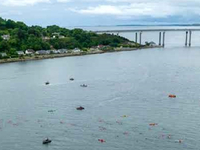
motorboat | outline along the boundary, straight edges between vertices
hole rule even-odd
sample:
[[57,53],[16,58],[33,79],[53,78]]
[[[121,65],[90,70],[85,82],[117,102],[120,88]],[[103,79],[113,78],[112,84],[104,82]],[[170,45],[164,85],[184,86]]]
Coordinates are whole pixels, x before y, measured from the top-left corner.
[[87,85],[85,84],[83,84],[79,86],[83,87],[87,87]]
[[81,106],[75,109],[79,110],[84,110],[85,108]]
[[43,140],[43,144],[48,144],[52,142],[52,141],[47,138],[46,140]]
[[47,81],[47,82],[44,83],[47,85],[49,85],[51,83]]

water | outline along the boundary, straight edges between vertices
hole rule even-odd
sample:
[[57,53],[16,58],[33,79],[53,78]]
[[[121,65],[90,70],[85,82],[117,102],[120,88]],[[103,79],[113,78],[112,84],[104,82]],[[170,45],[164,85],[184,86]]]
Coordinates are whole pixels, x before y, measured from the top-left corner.
[[[200,102],[199,97],[200,77],[200,48],[196,47],[189,48],[179,47],[174,47],[170,45],[164,49],[150,49],[126,52],[110,53],[95,55],[44,60],[4,64],[0,64],[0,149],[5,150],[42,150],[46,149],[51,150],[63,150],[67,149],[72,150],[115,150],[130,149],[145,150],[152,149],[156,150],[187,149],[195,150],[199,148],[200,130],[199,126]],[[48,137],[54,142],[47,146],[42,144],[42,140]],[[75,109],[81,105],[87,108],[83,111],[78,111]],[[178,98],[172,99],[168,98],[168,94],[176,94]],[[149,126],[150,123],[159,123],[154,127]],[[80,87],[81,84],[88,84],[87,88]],[[105,143],[98,142],[98,139],[105,139]],[[76,79],[74,81],[69,81],[70,76]],[[51,84],[47,86],[44,84],[47,80]],[[184,141],[181,144],[176,142],[180,139]],[[171,139],[166,138],[170,133]],[[54,112],[47,112],[50,110],[54,110]]]

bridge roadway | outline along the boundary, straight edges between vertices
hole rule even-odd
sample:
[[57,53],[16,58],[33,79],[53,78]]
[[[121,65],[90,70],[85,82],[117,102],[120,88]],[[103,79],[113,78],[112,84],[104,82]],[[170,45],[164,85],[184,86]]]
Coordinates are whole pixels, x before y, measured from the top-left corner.
[[187,28],[183,29],[166,29],[162,28],[164,29],[160,28],[162,29],[137,29],[123,30],[105,30],[93,31],[96,33],[119,33],[130,32],[128,33],[133,32],[158,32],[161,31],[159,32],[174,31],[200,31],[200,29],[191,29]]
[[[159,40],[158,45],[161,46],[161,44],[164,48],[165,44],[165,32],[186,32],[185,42],[185,46],[191,46],[192,38],[192,32],[199,31],[200,31],[200,29],[192,29],[188,28],[178,29],[166,29],[163,28],[159,29],[138,29],[122,30],[105,30],[93,31],[96,33],[118,33],[116,34],[123,33],[127,33],[127,32],[131,33],[131,32],[135,33],[135,42],[141,44],[142,38],[142,33],[145,32],[159,32]],[[138,31],[139,33],[139,43],[138,40]]]

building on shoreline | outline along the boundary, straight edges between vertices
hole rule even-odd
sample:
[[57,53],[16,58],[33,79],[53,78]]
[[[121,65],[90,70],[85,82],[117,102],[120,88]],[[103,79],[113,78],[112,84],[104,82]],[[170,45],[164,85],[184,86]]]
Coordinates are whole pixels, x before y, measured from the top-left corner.
[[7,57],[7,53],[0,53],[0,56],[3,57]]
[[4,35],[0,36],[4,39],[2,40],[9,40],[10,39],[10,35],[8,34],[9,35]]
[[20,57],[21,56],[26,54],[22,51],[17,51],[17,53]]
[[45,55],[49,53],[45,50],[40,50],[38,51],[34,54],[41,55]]
[[30,55],[30,54],[34,54],[35,52],[35,51],[31,49],[27,49],[25,52],[25,54]]
[[78,53],[82,51],[78,48],[77,48],[73,49],[74,54],[75,53]]
[[59,54],[63,54],[68,52],[67,49],[59,49],[57,50],[61,53]]

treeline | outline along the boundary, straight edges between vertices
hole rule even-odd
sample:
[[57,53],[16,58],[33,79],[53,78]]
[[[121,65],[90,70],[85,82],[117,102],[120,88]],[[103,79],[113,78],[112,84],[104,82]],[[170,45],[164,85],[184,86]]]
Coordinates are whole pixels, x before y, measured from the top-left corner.
[[[40,26],[27,26],[25,23],[21,22],[16,22],[12,20],[7,20],[0,18],[0,52],[6,52],[10,54],[14,53],[17,51],[24,51],[27,49],[39,50],[58,49],[64,48],[68,49],[79,48],[84,49],[99,45],[109,45],[113,47],[117,47],[121,44],[129,42],[129,40],[119,36],[114,35],[104,34],[99,35],[95,33],[82,30],[83,29],[75,29],[71,30],[54,25],[44,28]],[[9,39],[5,39],[4,40],[3,35],[10,35]]]

